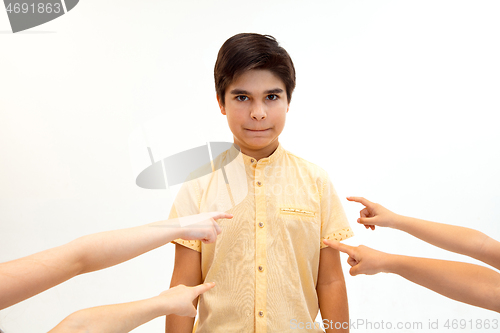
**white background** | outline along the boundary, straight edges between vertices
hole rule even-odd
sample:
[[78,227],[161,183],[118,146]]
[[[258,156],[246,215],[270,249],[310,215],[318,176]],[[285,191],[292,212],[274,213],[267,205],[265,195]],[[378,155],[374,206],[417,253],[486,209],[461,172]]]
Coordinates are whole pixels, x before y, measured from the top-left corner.
[[[135,186],[135,177],[144,157],[130,149],[129,139],[136,126],[149,120],[156,157],[216,140],[233,140],[224,117],[218,111],[213,80],[213,67],[218,49],[227,38],[239,32],[256,32],[274,35],[289,52],[297,69],[297,83],[281,142],[286,149],[327,169],[340,196],[362,195],[398,213],[478,229],[499,240],[500,132],[498,128],[500,78],[500,3],[496,1],[201,1],[106,1],[82,0],[73,10],[58,19],[20,34],[12,34],[6,12],[0,9],[0,263],[66,243],[82,235],[143,224],[166,216],[172,203],[172,192],[147,190]],[[173,267],[174,248],[171,244],[123,264],[77,278],[0,312],[0,325],[8,332],[45,332],[78,308],[149,298],[168,288]],[[351,277],[343,255],[351,318],[381,322],[423,322],[425,332],[429,321],[439,319],[441,328],[446,319],[500,319],[496,313],[455,302],[393,275]],[[368,231],[355,223],[361,205],[345,201],[346,212],[356,234],[347,244],[363,244],[388,252],[471,262],[475,261],[437,249],[402,233],[385,229]],[[158,318],[133,332],[163,332],[164,318]],[[455,332],[476,332],[481,330],[468,329]],[[362,326],[353,332],[367,332]],[[394,332],[418,332],[410,329]]]

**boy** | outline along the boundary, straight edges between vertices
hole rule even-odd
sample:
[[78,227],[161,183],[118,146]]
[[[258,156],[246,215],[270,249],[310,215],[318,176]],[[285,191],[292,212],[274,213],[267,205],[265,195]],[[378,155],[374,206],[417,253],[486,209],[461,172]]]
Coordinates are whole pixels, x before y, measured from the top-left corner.
[[[216,282],[216,287],[201,297],[199,303],[199,322],[194,330],[200,332],[290,332],[300,328],[309,328],[308,332],[323,332],[315,321],[319,305],[324,323],[333,323],[347,331],[348,315],[347,297],[338,252],[322,244],[323,239],[343,240],[353,235],[335,191],[324,170],[284,150],[278,142],[278,138],[283,129],[295,83],[295,71],[291,58],[273,37],[256,34],[238,34],[227,40],[220,49],[214,70],[216,90],[221,113],[226,116],[236,146],[219,155],[213,165],[220,165],[241,153],[249,191],[242,201],[227,211],[235,217],[231,220],[218,220],[223,231],[214,245],[176,240],[175,266],[170,286],[181,284],[192,286],[205,281]],[[218,210],[217,193],[221,190],[220,171],[185,183],[178,195],[170,218],[198,213]],[[194,319],[167,315],[166,332],[192,332]]]

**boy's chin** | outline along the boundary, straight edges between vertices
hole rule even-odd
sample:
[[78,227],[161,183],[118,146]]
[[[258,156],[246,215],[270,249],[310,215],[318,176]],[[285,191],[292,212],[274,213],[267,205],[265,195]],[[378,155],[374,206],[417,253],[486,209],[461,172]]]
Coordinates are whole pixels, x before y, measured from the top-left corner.
[[271,140],[268,139],[264,140],[249,140],[243,143],[244,147],[248,149],[250,149],[254,151],[264,150],[270,147],[271,146],[276,145],[277,147],[277,140]]

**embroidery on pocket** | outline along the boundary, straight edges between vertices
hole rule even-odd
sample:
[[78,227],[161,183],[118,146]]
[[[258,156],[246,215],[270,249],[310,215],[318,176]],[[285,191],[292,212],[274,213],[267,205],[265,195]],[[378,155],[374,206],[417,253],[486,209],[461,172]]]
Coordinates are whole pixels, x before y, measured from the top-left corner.
[[281,213],[285,213],[302,215],[307,216],[315,216],[315,213],[313,212],[299,209],[289,208],[280,208]]

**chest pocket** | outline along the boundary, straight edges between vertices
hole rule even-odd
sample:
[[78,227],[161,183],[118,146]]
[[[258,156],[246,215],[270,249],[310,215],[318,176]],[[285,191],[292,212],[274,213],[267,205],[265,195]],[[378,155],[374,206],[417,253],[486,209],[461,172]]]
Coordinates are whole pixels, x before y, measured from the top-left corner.
[[319,214],[311,209],[304,208],[284,207],[280,207],[279,210],[280,219],[286,223],[290,223],[309,224],[309,227],[319,225]]
[[313,217],[316,215],[315,212],[308,210],[299,209],[293,208],[280,208],[280,213],[283,214],[288,214],[306,217]]

